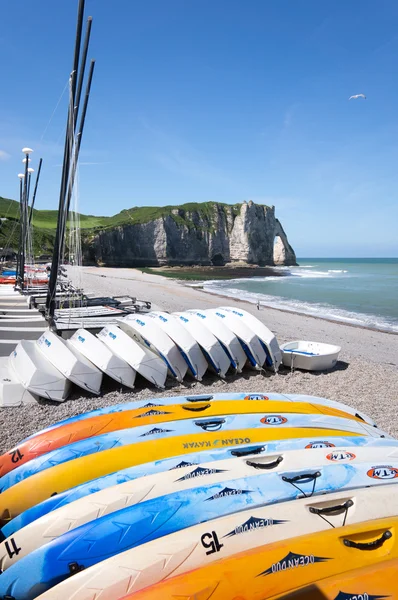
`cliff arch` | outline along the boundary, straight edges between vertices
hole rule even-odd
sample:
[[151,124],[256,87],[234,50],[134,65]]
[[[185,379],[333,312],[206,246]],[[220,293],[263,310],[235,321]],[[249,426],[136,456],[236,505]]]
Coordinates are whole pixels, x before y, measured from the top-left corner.
[[275,265],[297,265],[295,254],[287,239],[287,237],[278,219],[275,219],[276,223],[274,235],[273,256],[273,261]]

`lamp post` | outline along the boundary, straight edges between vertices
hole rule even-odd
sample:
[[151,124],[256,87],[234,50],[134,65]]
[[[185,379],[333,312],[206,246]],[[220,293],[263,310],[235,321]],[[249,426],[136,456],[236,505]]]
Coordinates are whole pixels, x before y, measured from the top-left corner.
[[22,206],[21,216],[22,220],[22,235],[21,254],[20,275],[21,289],[25,288],[24,287],[24,276],[25,272],[24,268],[25,264],[25,248],[26,240],[27,220],[28,216],[27,212],[28,196],[28,177],[30,177],[29,169],[28,165],[30,160],[29,155],[34,151],[28,147],[24,147],[21,151],[25,154],[25,158],[24,162],[25,166],[25,171],[23,181]]
[[23,173],[19,173],[18,176],[20,183],[19,187],[20,189],[19,197],[20,207],[20,216],[19,239],[19,245],[17,258],[16,271],[16,284],[20,275],[20,264],[21,260],[22,240],[22,210],[23,188],[23,181],[24,177],[25,177]]
[[34,169],[32,168],[28,168],[28,178],[27,195],[27,199],[26,210],[28,214],[28,203],[30,195],[30,187],[32,174],[34,173]]

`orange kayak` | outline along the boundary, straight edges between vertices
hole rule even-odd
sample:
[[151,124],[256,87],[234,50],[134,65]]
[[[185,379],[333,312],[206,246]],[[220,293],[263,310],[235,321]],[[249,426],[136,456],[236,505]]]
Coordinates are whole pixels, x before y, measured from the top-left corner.
[[[289,538],[280,542],[268,544],[247,552],[235,555],[229,559],[219,560],[205,567],[166,580],[160,583],[124,597],[123,600],[268,600],[276,598],[294,599],[296,590],[314,583],[324,592],[320,582],[333,578],[333,582],[328,584],[330,590],[333,583],[341,582],[344,576],[352,575],[354,569],[370,568],[379,563],[384,565],[386,560],[398,558],[398,543],[397,532],[398,518],[394,517],[346,526],[305,536]],[[209,521],[209,532],[203,545],[208,552],[218,552],[222,555],[223,540],[217,538],[217,530],[213,531]],[[330,598],[337,600],[350,600],[364,598],[381,598],[386,596],[338,596],[340,589],[336,586],[336,595],[317,596],[323,600]],[[301,600],[318,597],[304,594],[297,597]],[[360,579],[361,587],[365,582]],[[396,598],[396,595],[386,597]]]
[[279,413],[319,414],[345,418],[355,421],[363,422],[354,416],[341,410],[326,406],[307,403],[261,400],[251,402],[230,400],[222,402],[207,402],[167,406],[154,410],[143,408],[101,415],[87,419],[70,423],[44,432],[24,441],[0,457],[0,478],[20,466],[42,455],[67,445],[78,441],[114,431],[152,424],[210,416],[262,413],[260,414]]
[[347,572],[321,581],[313,585],[308,586],[288,595],[282,595],[274,596],[271,600],[355,600],[398,599],[398,560],[388,560],[377,565]]

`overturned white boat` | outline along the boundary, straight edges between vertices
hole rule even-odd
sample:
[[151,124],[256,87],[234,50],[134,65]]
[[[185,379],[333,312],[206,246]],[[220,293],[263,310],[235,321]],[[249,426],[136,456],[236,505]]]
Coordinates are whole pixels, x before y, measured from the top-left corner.
[[226,373],[231,365],[230,360],[217,338],[213,334],[203,323],[198,321],[190,312],[175,312],[174,315],[183,326],[195,339],[201,348],[209,364],[220,377],[225,377]]
[[15,376],[18,381],[30,392],[40,397],[59,402],[66,400],[69,395],[71,387],[71,382],[58,369],[54,367],[40,351],[37,346],[36,341],[21,340],[9,357],[8,365],[9,369]]
[[207,369],[208,364],[198,344],[192,335],[180,323],[178,319],[166,312],[160,311],[153,311],[145,316],[150,316],[155,319],[160,328],[172,339],[179,349],[182,356],[186,362],[190,371],[194,378],[200,382]]
[[167,367],[162,359],[145,347],[138,343],[118,327],[113,325],[104,328],[96,335],[111,351],[124,360],[135,370],[145,378],[159,388],[164,388],[167,375]]
[[240,373],[245,365],[247,360],[247,357],[236,335],[225,325],[221,319],[217,318],[214,314],[199,310],[191,309],[186,311],[192,315],[207,327],[219,341],[230,360],[232,366],[236,371]]
[[27,404],[35,403],[38,399],[38,397],[34,395],[26,389],[18,379],[12,368],[8,365],[9,357],[0,357],[0,407],[16,407]]
[[119,327],[126,333],[140,343],[147,346],[153,352],[162,358],[167,366],[171,376],[182,382],[187,371],[188,366],[176,345],[163,329],[158,325],[156,317],[152,317],[148,314],[144,315],[129,315],[122,319],[117,320]]
[[336,365],[341,347],[328,344],[301,340],[286,343],[281,346],[283,364],[288,367],[310,371],[318,371],[331,369]]
[[99,394],[102,381],[102,372],[80,352],[72,346],[67,346],[66,341],[50,330],[46,330],[36,342],[37,347],[46,359],[66,377],[74,383],[86,390],[97,395]]
[[104,344],[94,335],[85,329],[78,329],[69,340],[65,340],[68,347],[72,346],[79,351],[90,361],[103,372],[119,383],[130,388],[134,388],[134,384],[136,375],[136,371],[124,360],[114,354],[109,347]]
[[244,321],[255,333],[259,339],[266,355],[266,366],[269,368],[273,368],[277,371],[282,361],[282,354],[278,343],[274,334],[257,318],[249,312],[245,310],[232,307],[219,307],[225,311],[232,312],[236,317]]
[[240,318],[231,311],[222,309],[205,309],[205,314],[210,314],[219,319],[234,333],[240,342],[251,366],[256,369],[262,369],[264,364],[266,361],[266,355],[258,337],[248,325]]

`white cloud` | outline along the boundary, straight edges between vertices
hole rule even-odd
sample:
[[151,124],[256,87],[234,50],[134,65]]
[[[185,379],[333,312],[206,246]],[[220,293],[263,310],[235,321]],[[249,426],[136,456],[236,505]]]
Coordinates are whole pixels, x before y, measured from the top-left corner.
[[9,159],[10,158],[10,154],[9,154],[3,150],[0,149],[0,161],[4,161]]

